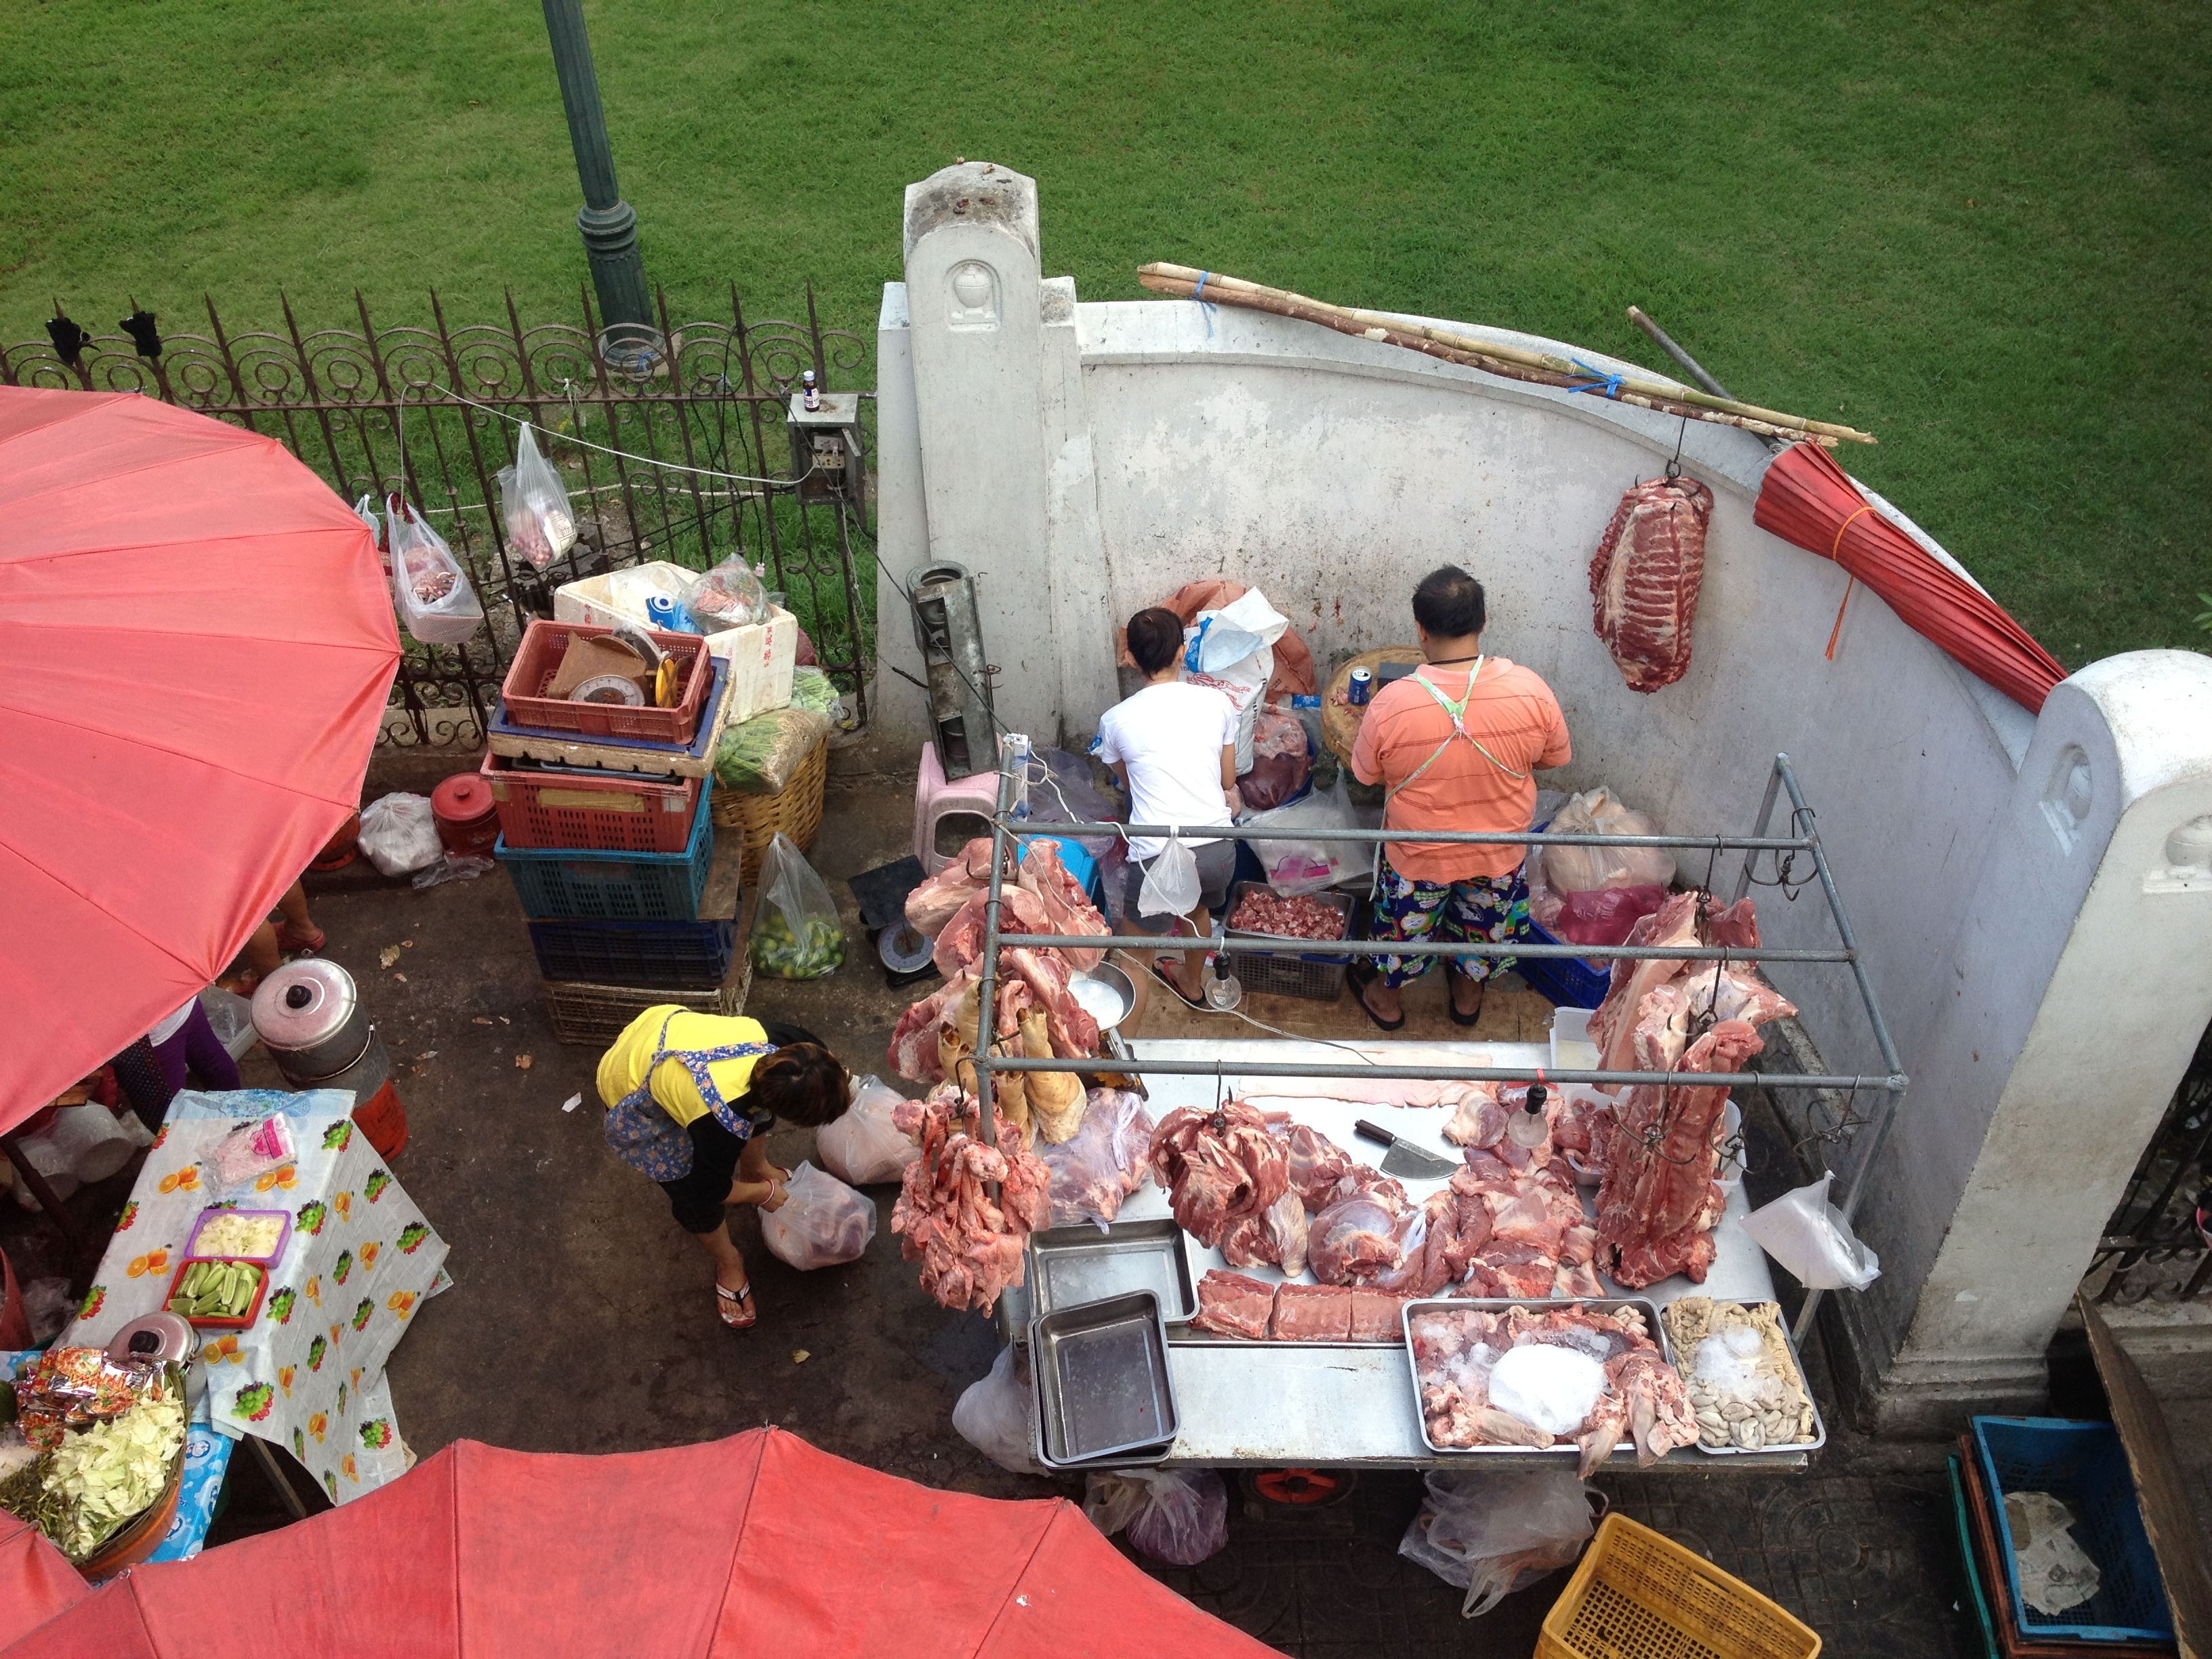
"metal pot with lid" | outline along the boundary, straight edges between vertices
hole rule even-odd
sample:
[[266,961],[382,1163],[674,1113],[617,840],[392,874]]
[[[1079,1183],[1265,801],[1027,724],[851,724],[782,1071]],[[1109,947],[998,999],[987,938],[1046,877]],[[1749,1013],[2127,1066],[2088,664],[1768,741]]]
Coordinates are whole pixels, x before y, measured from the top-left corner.
[[285,965],[264,979],[252,1000],[252,1015],[257,1035],[288,1080],[296,1085],[319,1083],[348,1069],[362,1057],[373,1040],[373,1028],[361,1006],[355,982],[342,967],[322,958],[305,958]]

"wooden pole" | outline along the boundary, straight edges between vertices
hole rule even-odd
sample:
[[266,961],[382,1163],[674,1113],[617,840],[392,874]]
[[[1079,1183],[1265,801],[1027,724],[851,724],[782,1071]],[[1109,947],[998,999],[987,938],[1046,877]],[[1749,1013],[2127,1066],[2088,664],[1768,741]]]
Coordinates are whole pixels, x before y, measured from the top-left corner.
[[1376,340],[1507,378],[1601,393],[1611,400],[1672,415],[1737,427],[1760,435],[1808,439],[1831,447],[1838,441],[1875,443],[1873,435],[1846,427],[1765,409],[1686,386],[1651,382],[1578,366],[1570,359],[1445,330],[1377,313],[1339,306],[1217,273],[1157,261],[1139,268],[1139,282],[1152,291],[1264,311],[1317,324],[1354,337]]

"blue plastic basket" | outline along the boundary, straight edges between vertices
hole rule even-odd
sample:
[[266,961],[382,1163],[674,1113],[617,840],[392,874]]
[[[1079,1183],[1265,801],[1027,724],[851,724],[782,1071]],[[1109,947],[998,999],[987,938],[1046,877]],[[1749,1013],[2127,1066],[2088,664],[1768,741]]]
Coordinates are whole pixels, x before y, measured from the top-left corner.
[[[1595,1009],[1601,1004],[1611,983],[1610,959],[1604,959],[1593,969],[1587,959],[1569,957],[1516,958],[1515,969],[1531,988],[1557,1006]],[[1557,945],[1565,943],[1531,919],[1526,924],[1525,936],[1532,944]],[[1550,827],[1550,820],[1534,826],[1534,833],[1542,833]]]
[[686,850],[678,854],[509,847],[502,834],[494,853],[507,870],[526,916],[538,919],[583,918],[610,920],[688,921],[696,918],[707,884],[714,849],[708,790],[702,791]]
[[[2172,1640],[2174,1632],[2160,1572],[2142,1522],[2131,1473],[2117,1431],[2110,1424],[2057,1419],[1975,1416],[1972,1430],[1996,1515],[2002,1568],[2009,1583],[2014,1621],[2024,1637],[2097,1641]],[[2079,1518],[2073,1534],[2101,1568],[2102,1583],[2092,1600],[2057,1615],[2042,1613],[2028,1607],[2021,1596],[2003,1493],[2042,1491],[2066,1504]]]
[[737,924],[733,920],[686,921],[630,921],[586,920],[545,920],[529,922],[529,930],[543,976],[552,981],[580,981],[637,988],[714,989],[722,986],[736,950]]

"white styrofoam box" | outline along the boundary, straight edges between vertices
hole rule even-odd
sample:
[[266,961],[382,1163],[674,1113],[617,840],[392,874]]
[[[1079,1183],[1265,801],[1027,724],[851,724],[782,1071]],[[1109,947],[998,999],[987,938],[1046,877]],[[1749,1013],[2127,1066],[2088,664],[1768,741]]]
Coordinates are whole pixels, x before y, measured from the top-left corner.
[[[763,623],[719,631],[705,636],[708,652],[729,664],[730,722],[733,724],[789,703],[792,692],[799,629],[794,617],[779,607]],[[670,562],[656,561],[562,585],[555,591],[555,620],[603,626],[625,622],[640,626],[651,625],[646,607],[649,594],[655,592],[682,600],[697,574]]]

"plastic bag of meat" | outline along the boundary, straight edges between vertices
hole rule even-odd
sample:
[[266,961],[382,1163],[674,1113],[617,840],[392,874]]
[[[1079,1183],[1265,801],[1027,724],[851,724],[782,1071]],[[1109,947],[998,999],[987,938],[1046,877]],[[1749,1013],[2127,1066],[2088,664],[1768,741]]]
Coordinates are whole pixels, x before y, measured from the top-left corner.
[[861,1256],[876,1230],[876,1206],[850,1186],[802,1160],[788,1182],[786,1201],[775,1210],[761,1212],[762,1240],[769,1249],[788,1265],[802,1271],[853,1261]]
[[[1564,846],[1553,845],[1544,848],[1544,872],[1550,886],[1566,895],[1610,888],[1666,887],[1677,873],[1674,854],[1665,848]],[[1648,815],[1630,809],[1607,787],[1574,795],[1548,824],[1548,833],[1613,836],[1651,836],[1662,833]]]
[[1046,1472],[1031,1456],[1026,1403],[1033,1388],[1025,1365],[1020,1364],[1012,1346],[1001,1350],[988,1373],[964,1390],[952,1410],[952,1425],[963,1439],[1001,1468],[1016,1474],[1039,1474]]
[[1705,537],[1715,502],[1711,489],[1694,478],[1679,477],[1635,483],[1625,494],[1593,556],[1589,572],[1595,631],[1608,648],[1630,689],[1653,693],[1680,678],[1691,663],[1692,623],[1701,586]]
[[1291,802],[1305,790],[1312,773],[1312,758],[1304,726],[1291,716],[1264,709],[1255,714],[1253,765],[1238,778],[1238,791],[1246,807],[1255,812],[1275,809]]
[[1167,1565],[1194,1566],[1208,1559],[1226,1545],[1227,1491],[1221,1475],[1210,1469],[1151,1471],[1140,1476],[1151,1489],[1127,1527],[1128,1542],[1140,1553]]
[[1098,1088],[1089,1092],[1089,1104],[1076,1135],[1061,1145],[1041,1141],[1035,1151],[1051,1171],[1051,1224],[1060,1227],[1089,1221],[1103,1229],[1115,1218],[1124,1200],[1150,1178],[1149,1150],[1154,1123],[1139,1096],[1121,1091]]
[[1578,1559],[1594,1529],[1589,1498],[1598,1489],[1586,1486],[1569,1468],[1553,1467],[1528,1471],[1439,1470],[1426,1475],[1427,1495],[1400,1546],[1400,1555],[1426,1567],[1449,1583],[1466,1589],[1462,1616],[1474,1618],[1492,1610],[1504,1597]]
[[906,1165],[920,1157],[920,1147],[896,1127],[892,1115],[904,1098],[872,1075],[854,1081],[851,1103],[844,1115],[817,1131],[817,1151],[827,1171],[842,1180],[858,1187],[900,1181]]

